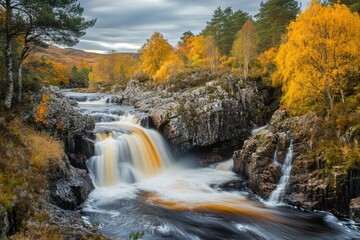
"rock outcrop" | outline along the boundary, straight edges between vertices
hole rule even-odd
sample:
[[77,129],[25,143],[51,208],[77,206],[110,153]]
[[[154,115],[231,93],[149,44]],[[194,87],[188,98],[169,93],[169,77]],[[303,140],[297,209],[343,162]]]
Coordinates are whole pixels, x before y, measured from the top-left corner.
[[352,199],[350,203],[350,207],[349,207],[350,209],[349,214],[350,218],[354,220],[355,221],[360,223],[360,197],[359,197]]
[[76,168],[71,165],[66,158],[58,167],[58,169],[55,169],[49,176],[51,184],[50,191],[51,201],[55,204],[63,209],[68,210],[74,210],[87,199],[87,197],[94,188],[92,181],[87,173],[87,171],[82,169]]
[[[279,167],[274,163],[275,151],[278,163],[282,164],[285,158],[290,141],[293,140],[293,165],[291,173],[290,180],[285,192],[284,201],[290,204],[313,210],[325,210],[341,216],[346,216],[349,212],[349,204],[351,199],[360,195],[360,171],[356,168],[352,168],[346,169],[334,166],[330,173],[325,171],[321,159],[314,160],[315,144],[322,120],[317,117],[314,113],[295,117],[289,117],[284,110],[278,110],[273,115],[270,123],[266,129],[260,131],[253,137],[245,141],[242,149],[234,153],[234,170],[246,179],[251,190],[258,194],[264,199],[268,199],[269,195],[275,188],[281,175]],[[356,207],[353,207],[353,212],[356,212]]]
[[[73,104],[72,101],[65,97],[61,92],[58,87],[51,86],[46,88],[44,87],[40,95],[34,98],[34,102],[40,103],[43,96],[46,96],[46,113],[43,117],[43,121],[36,123],[38,127],[50,133],[54,136],[61,139],[64,143],[66,155],[67,154],[72,165],[78,168],[87,169],[85,163],[86,159],[93,155],[94,151],[93,141],[94,137],[92,131],[95,126],[93,119],[87,115],[83,115],[73,108]],[[34,108],[32,115],[35,115],[38,109]]]
[[[255,81],[246,81],[236,78],[230,74],[218,77],[195,87],[187,87],[181,88],[175,83],[166,85],[156,88],[142,85],[139,81],[131,81],[125,90],[119,93],[122,104],[133,105],[140,111],[148,113],[152,120],[153,126],[157,129],[168,139],[175,154],[182,154],[190,151],[200,153],[202,153],[212,149],[211,156],[214,161],[229,155],[234,149],[239,147],[245,139],[249,136],[251,129],[255,126],[264,125],[267,121],[271,112],[269,105],[270,99],[268,91]],[[185,86],[190,85],[194,81],[196,82],[199,76],[193,75],[189,79],[178,80],[180,85],[183,81]]]

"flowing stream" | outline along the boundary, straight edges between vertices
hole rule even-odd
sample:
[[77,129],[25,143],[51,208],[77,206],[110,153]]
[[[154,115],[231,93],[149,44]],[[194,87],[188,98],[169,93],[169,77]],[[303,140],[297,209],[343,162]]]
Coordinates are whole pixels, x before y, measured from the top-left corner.
[[242,179],[232,172],[233,164],[232,159],[206,168],[189,168],[178,159],[174,159],[165,141],[158,132],[144,127],[140,120],[144,116],[135,112],[131,107],[119,106],[104,99],[112,96],[101,96],[96,101],[95,94],[80,94],[67,92],[66,95],[79,101],[79,110],[85,114],[91,114],[97,122],[95,130],[97,138],[95,148],[95,156],[88,160],[88,166],[91,176],[96,187],[82,207],[82,216],[90,223],[99,227],[100,231],[109,236],[128,240],[131,234],[141,233],[143,239],[212,239],[351,239],[360,238],[359,232],[348,222],[340,221],[327,212],[312,212],[297,210],[289,206],[269,205],[264,201],[245,190],[241,191],[237,186],[241,185]]
[[[285,159],[284,163],[281,165],[282,175],[276,188],[274,191],[272,191],[269,197],[269,202],[273,202],[278,203],[276,202],[281,202],[285,191],[285,189],[289,180],[292,167],[293,149],[293,141],[291,138],[290,142]],[[278,149],[278,145],[277,145],[273,161],[278,164],[277,155]]]

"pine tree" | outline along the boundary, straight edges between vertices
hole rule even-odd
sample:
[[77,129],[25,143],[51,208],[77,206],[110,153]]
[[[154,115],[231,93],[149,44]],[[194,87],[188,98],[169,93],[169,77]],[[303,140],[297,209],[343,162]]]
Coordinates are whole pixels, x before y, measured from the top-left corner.
[[78,2],[78,0],[60,0],[54,1],[32,0],[1,0],[0,6],[5,12],[5,28],[6,44],[5,53],[8,84],[5,101],[4,101],[6,108],[10,108],[14,92],[13,67],[13,42],[15,38],[20,38],[19,42],[23,45],[19,59],[18,100],[21,101],[22,71],[22,65],[24,60],[35,46],[47,47],[49,43],[53,43],[70,46],[77,44],[78,38],[84,35],[86,29],[94,25],[96,20],[85,21],[83,15],[83,9]]
[[213,16],[210,22],[207,22],[207,26],[205,28],[201,33],[201,35],[212,36],[218,48],[221,55],[229,55],[231,50],[232,45],[235,38],[236,33],[240,30],[246,21],[250,18],[248,14],[240,10],[235,12],[229,6],[223,11],[219,6],[214,12]]
[[297,1],[293,0],[269,0],[266,2],[261,2],[260,7],[259,13],[255,16],[257,20],[256,23],[256,28],[259,35],[259,47],[261,52],[280,45],[282,35],[286,32],[286,28],[291,21],[295,19],[300,10],[299,6]]
[[329,4],[333,4],[331,5],[338,3],[347,5],[350,9],[351,11],[356,12],[360,14],[360,1],[358,0],[328,0],[329,1],[325,1]]

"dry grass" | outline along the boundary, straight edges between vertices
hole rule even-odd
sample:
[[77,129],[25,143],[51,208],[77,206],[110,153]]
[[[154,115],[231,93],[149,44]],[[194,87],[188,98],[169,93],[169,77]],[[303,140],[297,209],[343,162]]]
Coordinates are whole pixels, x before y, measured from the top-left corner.
[[23,124],[18,120],[14,120],[10,125],[10,131],[17,135],[26,148],[30,154],[32,162],[37,169],[43,169],[49,166],[62,160],[64,156],[63,146],[61,142],[55,139],[45,132],[38,132],[31,128]]

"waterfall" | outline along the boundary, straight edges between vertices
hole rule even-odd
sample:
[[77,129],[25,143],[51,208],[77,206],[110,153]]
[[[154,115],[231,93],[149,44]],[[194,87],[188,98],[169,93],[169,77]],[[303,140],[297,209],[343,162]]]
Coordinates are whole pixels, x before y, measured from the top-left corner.
[[278,152],[279,144],[277,141],[276,148],[276,149],[274,153],[273,159],[273,163],[278,164],[279,164],[278,159]]
[[217,163],[211,166],[212,167],[217,170],[224,171],[232,171],[233,167],[234,167],[234,163],[233,159],[229,159],[229,160],[219,163]]
[[[292,167],[293,149],[293,140],[291,139],[289,147],[288,146],[286,157],[284,163],[281,165],[282,175],[279,181],[275,190],[274,190],[270,193],[269,202],[281,202],[283,197],[286,186],[289,180]],[[277,149],[274,155],[274,162],[277,162]]]
[[251,135],[254,136],[260,131],[266,128],[268,125],[263,126],[258,128],[256,128],[251,131]]
[[115,122],[99,123],[96,124],[96,132],[95,155],[88,162],[88,167],[96,187],[111,186],[121,183],[128,183],[137,182],[145,178],[151,177],[160,172],[168,165],[171,160],[171,155],[167,149],[166,145],[160,134],[153,130],[147,129],[140,126],[138,119],[132,116],[121,117],[120,121]]

